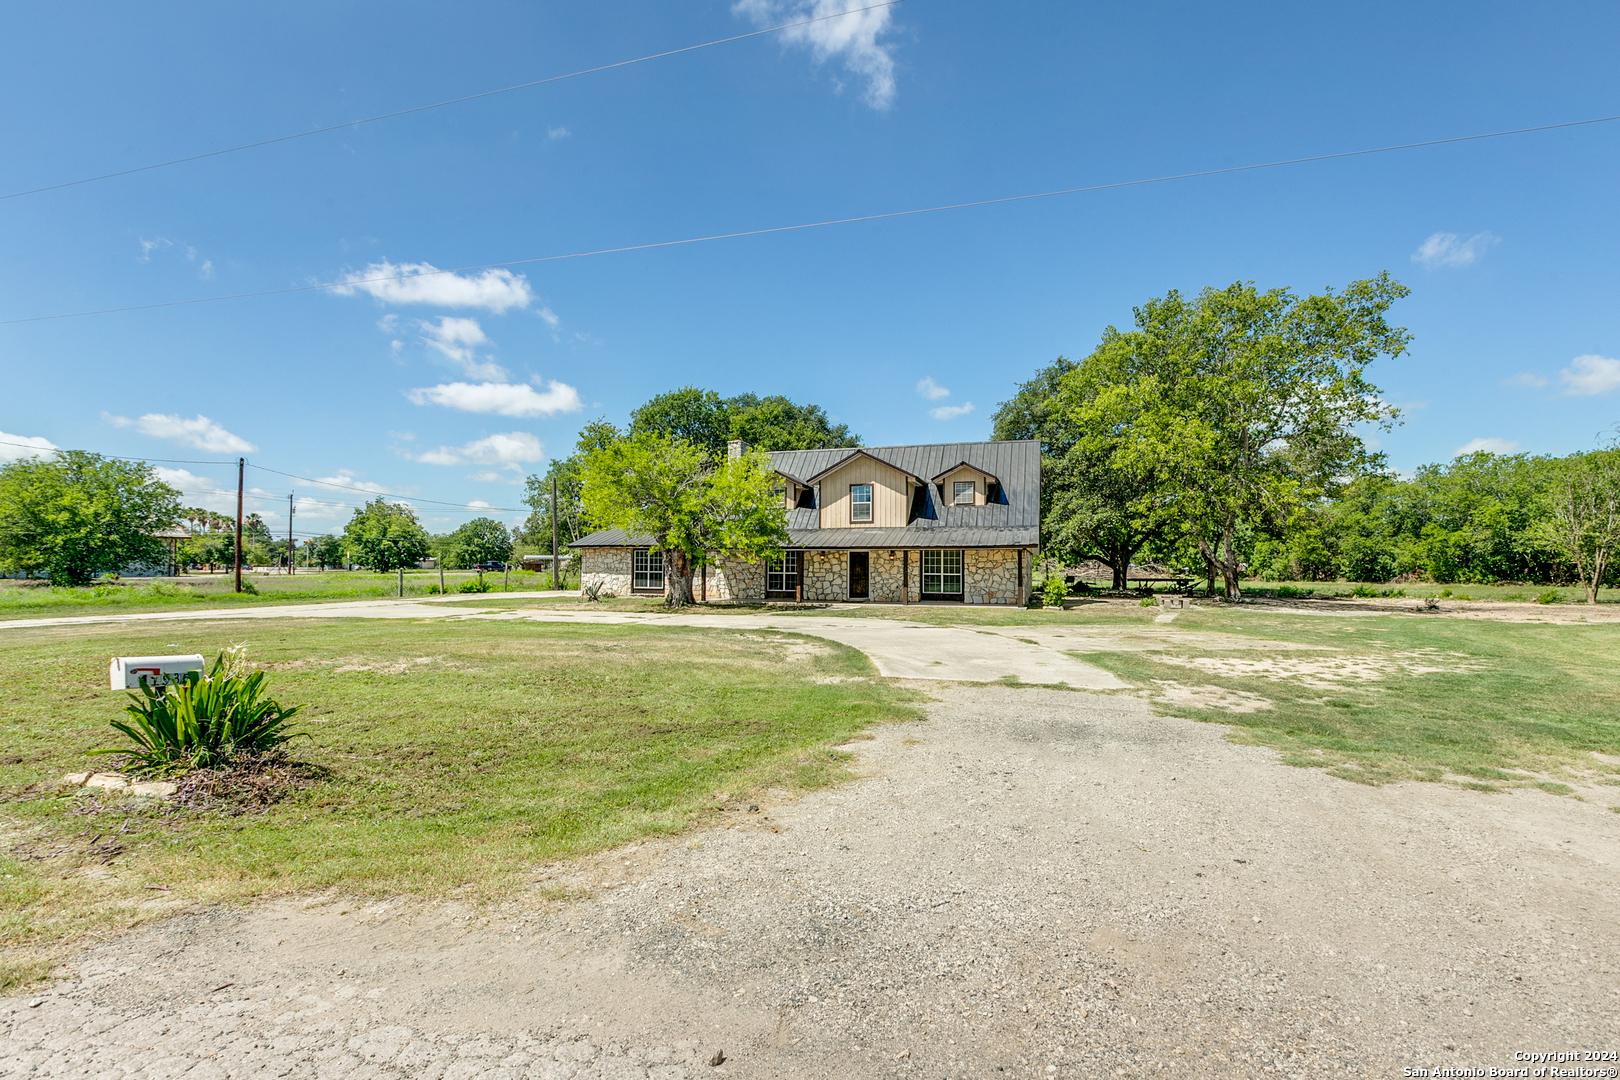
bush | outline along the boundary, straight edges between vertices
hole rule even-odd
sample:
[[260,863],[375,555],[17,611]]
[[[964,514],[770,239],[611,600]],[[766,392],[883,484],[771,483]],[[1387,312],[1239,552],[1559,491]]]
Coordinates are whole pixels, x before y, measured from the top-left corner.
[[1315,590],[1311,588],[1298,588],[1291,586],[1284,585],[1278,587],[1275,595],[1279,598],[1308,598],[1314,596]]
[[191,672],[186,682],[154,689],[143,676],[140,694],[130,694],[133,703],[125,708],[129,721],[113,720],[111,725],[134,741],[135,747],[102,748],[91,753],[125,755],[125,770],[139,774],[164,774],[227,766],[238,756],[263,756],[304,732],[288,732],[285,725],[302,706],[284,707],[263,695],[266,676],[262,671],[246,673],[243,648],[238,647],[220,654],[207,678]]
[[1549,589],[1539,594],[1536,599],[1537,603],[1545,605],[1559,603],[1562,598],[1562,594],[1559,590],[1553,589]]
[[1051,607],[1061,607],[1063,600],[1068,594],[1067,586],[1062,577],[1056,574],[1047,576],[1042,587],[1042,597],[1045,605]]
[[491,585],[486,581],[481,578],[470,579],[460,584],[456,591],[463,593],[486,593],[491,591]]

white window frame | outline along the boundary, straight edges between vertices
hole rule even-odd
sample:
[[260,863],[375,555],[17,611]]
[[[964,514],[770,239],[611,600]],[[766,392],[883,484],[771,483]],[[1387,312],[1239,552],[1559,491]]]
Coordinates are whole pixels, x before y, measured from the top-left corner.
[[799,585],[802,553],[798,551],[785,551],[779,559],[771,560],[767,566],[767,592],[793,592]]
[[[852,524],[865,523],[872,523],[874,519],[874,484],[853,484],[849,486],[850,498],[850,520]],[[863,500],[857,500],[855,492],[864,490],[867,497]],[[865,517],[857,516],[857,506],[865,506]]]
[[[976,504],[977,486],[975,481],[970,480],[966,481],[953,481],[953,505],[972,505]],[[968,495],[966,500],[962,499],[964,494]]]
[[632,591],[656,591],[662,593],[665,587],[663,552],[645,548],[632,550]]
[[[921,578],[921,592],[926,595],[956,596],[964,594],[963,551],[954,549],[926,549],[921,552],[920,568]],[[945,587],[953,583],[955,588]]]

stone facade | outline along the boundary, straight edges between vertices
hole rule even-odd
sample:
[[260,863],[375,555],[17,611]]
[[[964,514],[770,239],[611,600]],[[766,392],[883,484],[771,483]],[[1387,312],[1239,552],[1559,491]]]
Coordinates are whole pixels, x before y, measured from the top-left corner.
[[600,583],[602,596],[629,596],[632,591],[632,548],[586,548],[581,550],[581,579],[582,595],[584,589]]
[[[964,553],[964,602],[970,604],[1021,604],[1024,598],[1020,595],[1019,580],[1019,551],[1004,550],[969,550]],[[1023,571],[1024,589],[1028,590],[1030,579],[1029,559],[1025,558]]]
[[765,599],[766,569],[763,562],[749,562],[725,556],[713,556],[713,562],[708,566],[706,586],[701,578],[694,579],[694,595],[700,598],[706,596],[708,600],[761,600]]
[[[1016,549],[968,550],[963,553],[964,600],[965,604],[1020,605],[1019,554]],[[766,564],[717,556],[707,570],[707,584],[695,576],[693,583],[694,596],[712,601],[765,599]],[[912,604],[921,601],[921,568],[918,550],[870,550],[869,555],[870,601],[901,604],[903,578]],[[802,596],[805,601],[838,602],[848,601],[848,551],[801,551]],[[631,594],[631,548],[588,548],[581,551],[582,588],[601,583],[604,595],[627,596]],[[1031,558],[1024,559],[1022,590],[1027,594],[1031,578]],[[909,559],[909,572],[903,567],[902,558]]]

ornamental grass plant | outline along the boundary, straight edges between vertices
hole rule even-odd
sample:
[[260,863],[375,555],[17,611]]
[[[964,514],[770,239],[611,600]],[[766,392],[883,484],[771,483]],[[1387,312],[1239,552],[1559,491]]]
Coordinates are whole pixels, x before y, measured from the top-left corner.
[[113,727],[129,737],[135,746],[103,748],[92,753],[124,755],[124,770],[139,775],[167,775],[227,767],[242,757],[260,758],[277,752],[287,741],[306,733],[289,731],[286,726],[301,706],[285,707],[265,695],[266,673],[247,669],[244,646],[235,646],[220,653],[207,677],[191,672],[182,683],[153,687],[143,675],[139,694],[129,694],[133,702],[124,709],[127,719],[110,721]]

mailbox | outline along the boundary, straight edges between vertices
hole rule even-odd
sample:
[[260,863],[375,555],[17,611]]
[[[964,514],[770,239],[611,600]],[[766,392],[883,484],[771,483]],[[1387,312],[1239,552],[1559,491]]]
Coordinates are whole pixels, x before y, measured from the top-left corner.
[[201,677],[205,669],[202,655],[169,655],[171,656],[116,657],[111,660],[109,672],[110,690],[139,689],[141,677],[146,677],[149,687],[184,682],[188,673],[195,672]]

